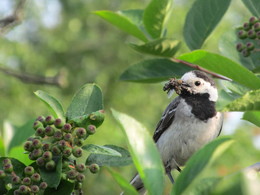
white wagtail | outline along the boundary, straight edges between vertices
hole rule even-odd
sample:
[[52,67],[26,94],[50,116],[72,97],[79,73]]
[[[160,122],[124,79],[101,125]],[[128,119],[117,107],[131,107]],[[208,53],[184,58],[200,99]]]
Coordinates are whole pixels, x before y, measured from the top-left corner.
[[[168,90],[168,94],[174,91],[179,95],[168,105],[156,127],[153,137],[158,149],[165,167],[166,174],[168,175],[172,183],[174,182],[173,178],[171,175],[171,170],[176,169],[181,172],[180,167],[185,165],[185,163],[191,156],[195,152],[207,143],[214,139],[220,134],[223,122],[223,117],[221,113],[216,111],[215,104],[218,98],[218,92],[216,87],[214,81],[203,72],[196,70],[185,73],[180,80],[172,79],[165,85],[164,90]],[[131,183],[140,193],[145,191],[143,183],[137,174],[131,181]]]

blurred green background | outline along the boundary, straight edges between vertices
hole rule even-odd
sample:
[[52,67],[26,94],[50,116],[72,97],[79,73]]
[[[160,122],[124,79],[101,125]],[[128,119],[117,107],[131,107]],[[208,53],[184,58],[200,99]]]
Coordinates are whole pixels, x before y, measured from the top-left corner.
[[[60,73],[62,86],[40,85],[29,83],[25,83],[1,71],[0,76],[0,126],[1,136],[5,138],[3,145],[8,144],[8,137],[10,137],[10,124],[14,126],[20,126],[39,115],[48,115],[49,113],[45,105],[34,96],[33,92],[39,89],[48,92],[60,100],[66,110],[73,95],[83,84],[96,82],[101,88],[103,92],[106,117],[104,124],[99,128],[97,134],[88,139],[89,142],[102,145],[107,144],[112,144],[125,147],[126,145],[122,132],[116,124],[110,113],[110,107],[129,114],[145,125],[152,133],[163,111],[170,101],[162,89],[164,83],[150,84],[142,84],[118,81],[120,74],[130,65],[137,62],[145,57],[133,51],[126,43],[133,42],[138,42],[91,13],[97,10],[110,10],[114,11],[128,9],[143,8],[148,4],[148,0],[139,1],[135,0],[113,0],[109,1],[95,0],[79,0],[75,1],[69,0],[40,0],[34,1],[28,0],[24,6],[22,23],[3,35],[0,40],[0,68],[11,70],[22,75],[31,74],[36,76],[53,77]],[[260,148],[260,129],[255,126],[240,120],[241,114],[237,113],[226,113],[226,120],[222,134],[231,134],[239,141],[223,155],[223,162],[219,162],[214,165],[216,174],[223,175],[234,172],[259,161],[260,152],[255,148]],[[206,50],[219,53],[218,44],[223,34],[240,25],[252,15],[247,10],[239,0],[233,0],[232,4],[222,20],[204,46]],[[84,188],[85,194],[118,194],[120,189],[106,170],[102,169],[100,173],[96,175],[88,174]],[[168,24],[168,37],[183,40],[182,33],[186,13],[194,1],[190,0],[175,0],[172,16]],[[4,18],[12,13],[16,6],[18,0],[0,0],[0,18]],[[115,169],[130,180],[135,171],[133,166],[129,166]],[[181,52],[189,52],[188,48],[183,43]],[[168,191],[171,186],[167,180]]]

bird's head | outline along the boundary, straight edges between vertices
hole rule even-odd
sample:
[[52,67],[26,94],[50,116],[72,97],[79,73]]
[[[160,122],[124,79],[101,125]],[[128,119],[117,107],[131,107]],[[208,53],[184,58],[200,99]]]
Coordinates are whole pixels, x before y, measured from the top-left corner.
[[213,79],[209,77],[206,73],[197,70],[193,70],[193,71],[188,72],[183,75],[180,80],[175,80],[168,83],[169,88],[168,92],[176,91],[176,93],[183,97],[188,96],[195,96],[197,95],[204,96],[210,100],[211,101],[216,102],[218,98],[218,92]]

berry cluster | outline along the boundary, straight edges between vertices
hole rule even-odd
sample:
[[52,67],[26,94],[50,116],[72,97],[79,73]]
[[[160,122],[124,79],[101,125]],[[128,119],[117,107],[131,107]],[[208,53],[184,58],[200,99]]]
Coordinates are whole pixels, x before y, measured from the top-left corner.
[[242,27],[240,27],[238,32],[237,34],[238,38],[242,40],[246,39],[250,39],[251,40],[245,43],[239,42],[236,46],[237,51],[241,52],[244,57],[246,57],[250,56],[251,52],[254,51],[256,46],[255,46],[254,42],[259,41],[257,42],[259,45],[260,35],[260,18],[254,17],[254,16],[249,19],[249,22],[244,23]]
[[17,190],[14,190],[14,195],[27,194],[38,194],[43,192],[47,187],[47,183],[42,181],[40,174],[36,172],[32,166],[28,166],[24,168],[24,172],[23,177],[20,177],[14,172],[12,163],[10,159],[7,158],[3,160],[3,170],[0,170],[0,179],[8,179],[11,181],[12,187],[13,188]]

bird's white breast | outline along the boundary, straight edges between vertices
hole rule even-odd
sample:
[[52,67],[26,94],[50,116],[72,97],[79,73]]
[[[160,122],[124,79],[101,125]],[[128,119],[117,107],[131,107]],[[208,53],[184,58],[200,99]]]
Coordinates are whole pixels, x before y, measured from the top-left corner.
[[157,146],[162,158],[164,164],[171,163],[172,168],[176,168],[176,162],[178,166],[183,166],[192,154],[199,149],[204,145],[212,140],[218,136],[219,131],[221,127],[223,118],[221,113],[217,113],[215,117],[208,119],[207,122],[197,119],[191,112],[191,107],[182,99],[179,105],[178,105],[173,123],[169,127],[161,136],[157,142]]

